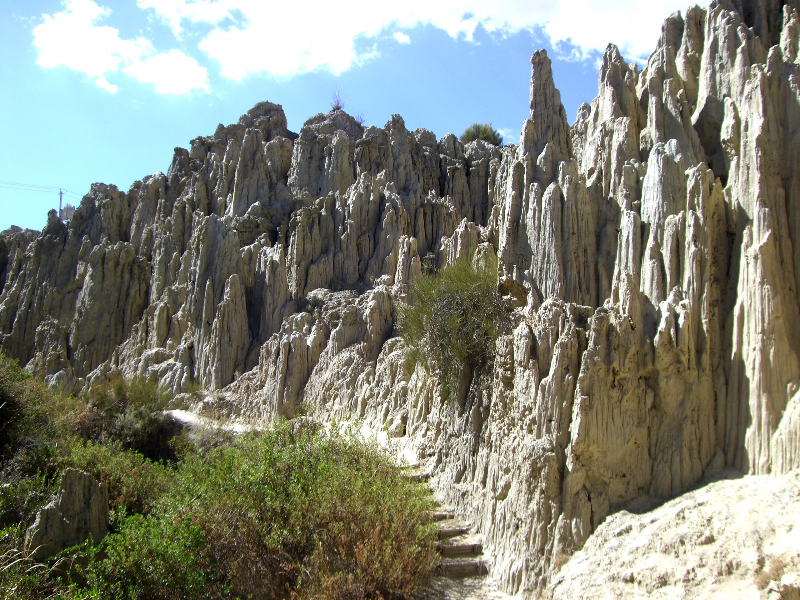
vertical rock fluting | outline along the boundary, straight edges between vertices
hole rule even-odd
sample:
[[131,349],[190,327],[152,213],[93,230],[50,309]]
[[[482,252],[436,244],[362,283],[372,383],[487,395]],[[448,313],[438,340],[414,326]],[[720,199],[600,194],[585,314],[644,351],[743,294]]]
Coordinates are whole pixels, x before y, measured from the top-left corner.
[[[356,419],[411,438],[432,465],[440,491],[478,526],[494,559],[493,571],[508,592],[539,590],[553,566],[581,546],[612,509],[643,494],[663,498],[679,494],[711,470],[731,466],[749,474],[783,473],[800,467],[800,64],[798,2],[716,0],[669,17],[645,69],[627,63],[613,44],[603,54],[596,99],[582,106],[570,128],[544,50],[532,56],[530,111],[517,146],[495,147],[480,141],[462,145],[455,136],[408,130],[395,114],[383,128],[365,127],[341,111],[314,116],[297,135],[287,130],[282,108],[262,102],[233,124],[176,151],[170,169],[135,183],[127,193],[97,183],[65,225],[53,213],[39,236],[13,230],[0,237],[0,345],[51,383],[77,390],[114,370],[151,379],[176,392],[197,381],[235,412],[269,420],[304,408],[320,419]],[[395,310],[424,268],[442,268],[477,251],[479,256],[497,256],[499,289],[515,309],[515,329],[498,340],[493,364],[477,367],[458,402],[444,403],[433,378],[420,368],[408,374],[402,340],[394,334]]]

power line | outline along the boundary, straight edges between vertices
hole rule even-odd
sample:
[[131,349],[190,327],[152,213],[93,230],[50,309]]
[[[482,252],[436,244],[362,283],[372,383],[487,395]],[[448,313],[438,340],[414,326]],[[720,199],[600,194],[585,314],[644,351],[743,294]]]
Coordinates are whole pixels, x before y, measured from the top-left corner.
[[0,181],[0,187],[11,189],[54,192],[62,191],[66,194],[69,194],[77,197],[81,197],[80,195],[67,189],[58,187],[16,183],[12,182],[6,182]]
[[0,181],[0,188],[21,191],[45,193],[59,193],[59,192],[79,200],[83,198],[81,195],[66,189],[50,186],[12,182]]

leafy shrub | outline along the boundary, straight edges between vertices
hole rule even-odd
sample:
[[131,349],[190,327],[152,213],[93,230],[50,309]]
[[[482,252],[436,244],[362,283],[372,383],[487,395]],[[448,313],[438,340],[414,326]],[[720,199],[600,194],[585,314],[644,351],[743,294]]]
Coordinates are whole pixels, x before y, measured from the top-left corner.
[[181,431],[181,425],[170,416],[162,413],[170,398],[159,390],[157,385],[138,378],[124,379],[117,372],[109,381],[94,385],[81,397],[85,404],[74,420],[75,428],[86,439],[102,442],[107,441],[118,441],[124,449],[138,452],[152,460],[176,461],[177,457],[170,442]]
[[227,589],[216,580],[214,565],[207,562],[207,540],[199,527],[193,525],[187,520],[177,520],[133,515],[125,521],[118,532],[110,534],[103,545],[107,558],[96,562],[89,571],[89,582],[96,591],[96,597],[112,599],[148,599],[181,600],[187,598],[216,598],[226,596]]
[[123,450],[118,444],[101,444],[73,439],[60,459],[60,467],[81,469],[92,475],[96,480],[106,484],[108,491],[110,509],[124,509],[129,513],[149,513],[168,488],[174,476],[167,467],[150,461],[137,452]]
[[430,573],[436,561],[434,529],[428,518],[429,500],[421,487],[408,483],[380,451],[342,435],[326,435],[310,430],[295,432],[285,422],[267,433],[247,436],[234,447],[218,448],[203,456],[195,456],[180,465],[174,486],[149,517],[131,516],[104,544],[109,558],[92,566],[90,578],[101,598],[217,598],[226,597],[358,599],[385,598],[408,593]]
[[496,146],[502,145],[503,139],[497,130],[493,129],[491,124],[484,124],[474,123],[468,127],[460,137],[460,141],[465,144],[472,141],[480,139]]
[[56,596],[55,591],[61,587],[58,582],[50,580],[47,576],[47,567],[43,565],[37,566],[34,562],[27,558],[22,550],[25,532],[25,528],[20,525],[16,525],[0,530],[0,597],[18,600],[34,600]]
[[28,477],[19,477],[15,476],[8,479],[0,486],[0,527],[6,527],[21,524],[28,525],[32,523],[39,508],[48,501],[55,490],[52,484],[41,474]]
[[434,534],[427,517],[428,501],[422,489],[407,482],[378,450],[341,435],[327,436],[312,430],[294,432],[289,424],[281,424],[271,431],[243,439],[236,447],[215,449],[202,460],[198,458],[183,465],[181,483],[173,508],[199,526],[208,540],[211,562],[219,565],[235,596],[246,597],[282,598],[294,593],[299,597],[354,598],[388,597],[393,593],[408,593],[435,565]]
[[0,353],[0,450],[2,463],[9,461],[22,446],[34,444],[37,440],[52,434],[52,425],[48,407],[49,394],[45,387],[30,376],[13,360]]
[[[9,390],[19,402],[7,422],[14,454],[3,460],[3,484],[0,491],[0,597],[29,598],[247,598],[342,599],[391,598],[407,596],[431,571],[436,561],[435,532],[427,512],[431,504],[423,488],[407,482],[380,450],[345,435],[321,433],[315,426],[295,429],[288,423],[277,424],[276,429],[198,452],[196,445],[179,436],[168,443],[180,447],[180,461],[169,465],[147,459],[131,440],[152,438],[147,427],[125,425],[127,419],[148,423],[136,410],[159,411],[164,402],[155,389],[140,382],[111,381],[79,398],[56,396],[0,354],[0,390]],[[97,548],[88,543],[61,553],[77,560],[82,570],[59,581],[58,555],[43,564],[33,562],[23,551],[25,530],[39,508],[52,497],[60,470],[69,467],[85,470],[108,487],[111,513],[110,533]]]
[[497,337],[509,329],[510,319],[496,288],[496,259],[484,268],[476,268],[470,260],[461,260],[437,273],[424,273],[411,287],[411,302],[399,308],[399,326],[407,347],[407,366],[410,370],[418,363],[436,375],[445,397],[449,397],[458,389],[463,370],[471,370],[492,356]]

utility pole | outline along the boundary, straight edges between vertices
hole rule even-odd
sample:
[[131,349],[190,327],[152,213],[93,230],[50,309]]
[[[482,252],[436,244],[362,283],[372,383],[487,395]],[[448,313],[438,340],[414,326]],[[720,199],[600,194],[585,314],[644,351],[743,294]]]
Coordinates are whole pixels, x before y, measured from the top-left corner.
[[62,211],[63,195],[63,190],[61,189],[59,189],[59,195],[60,199],[59,204],[59,218],[61,218]]

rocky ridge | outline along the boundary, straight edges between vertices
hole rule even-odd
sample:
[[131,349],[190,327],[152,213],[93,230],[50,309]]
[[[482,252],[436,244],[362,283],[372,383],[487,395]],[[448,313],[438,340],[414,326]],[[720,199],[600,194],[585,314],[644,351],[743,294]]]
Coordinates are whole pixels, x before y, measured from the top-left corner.
[[[383,128],[364,127],[340,110],[308,119],[298,136],[288,130],[282,107],[264,102],[233,124],[176,151],[169,170],[135,183],[128,192],[95,183],[66,225],[53,212],[39,237],[15,232],[0,240],[0,347],[53,384],[75,391],[114,371],[148,378],[177,393],[199,383],[233,414],[265,420],[296,414],[302,406],[319,420],[355,419],[411,438],[434,472],[440,495],[476,526],[493,558],[492,573],[506,593],[535,593],[548,584],[553,568],[582,547],[610,512],[638,497],[670,498],[714,471],[730,467],[751,475],[780,475],[800,467],[800,109],[798,0],[712,0],[706,10],[695,6],[666,20],[655,52],[641,71],[610,45],[603,56],[596,98],[569,127],[545,51],[532,55],[530,111],[517,146],[499,147],[408,129],[396,114]],[[476,251],[497,256],[499,289],[515,309],[516,329],[498,340],[494,364],[475,370],[457,401],[443,402],[434,378],[422,370],[405,372],[403,343],[394,330],[395,309],[425,264],[440,267]]]

